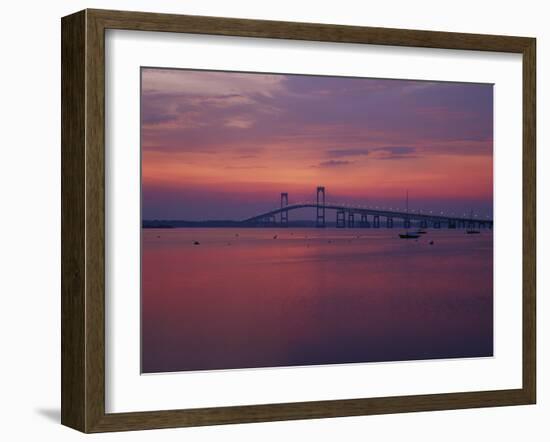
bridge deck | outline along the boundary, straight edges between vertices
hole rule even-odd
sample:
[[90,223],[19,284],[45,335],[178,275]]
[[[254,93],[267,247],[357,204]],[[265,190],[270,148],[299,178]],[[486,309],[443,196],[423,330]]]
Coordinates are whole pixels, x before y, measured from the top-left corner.
[[425,213],[406,211],[395,211],[389,210],[368,208],[334,204],[299,203],[290,205],[272,210],[246,219],[241,222],[246,223],[256,222],[266,218],[274,216],[281,213],[306,208],[323,208],[329,210],[333,210],[362,215],[370,215],[388,218],[402,218],[402,219],[437,222],[444,222],[483,223],[492,226],[494,220],[475,217],[463,217],[450,215]]

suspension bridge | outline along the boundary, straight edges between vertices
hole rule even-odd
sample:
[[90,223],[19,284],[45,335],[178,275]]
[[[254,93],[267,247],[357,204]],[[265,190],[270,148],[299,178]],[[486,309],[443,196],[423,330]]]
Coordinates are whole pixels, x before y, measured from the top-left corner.
[[289,204],[288,193],[282,192],[280,198],[280,207],[243,220],[243,224],[253,225],[278,224],[284,227],[288,225],[290,212],[300,209],[309,208],[315,209],[316,214],[315,225],[320,228],[327,227],[327,210],[335,213],[336,228],[379,228],[383,226],[391,229],[394,225],[394,220],[401,220],[404,228],[410,228],[414,222],[421,228],[439,228],[446,227],[451,229],[462,228],[493,228],[493,220],[481,218],[477,216],[457,216],[440,212],[436,213],[411,210],[405,210],[358,206],[325,202],[325,187],[318,185],[316,200],[311,202],[302,202],[294,204]]

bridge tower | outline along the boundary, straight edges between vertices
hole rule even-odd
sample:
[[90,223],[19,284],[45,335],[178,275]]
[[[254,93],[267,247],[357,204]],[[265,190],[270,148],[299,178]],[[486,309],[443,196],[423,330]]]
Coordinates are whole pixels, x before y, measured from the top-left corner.
[[[280,213],[280,221],[282,226],[287,227],[288,225],[288,210],[285,210]],[[281,193],[281,209],[282,209],[287,206],[288,206],[288,193],[284,192],[285,193]]]
[[316,219],[316,227],[325,227],[325,186],[317,186],[317,196]]

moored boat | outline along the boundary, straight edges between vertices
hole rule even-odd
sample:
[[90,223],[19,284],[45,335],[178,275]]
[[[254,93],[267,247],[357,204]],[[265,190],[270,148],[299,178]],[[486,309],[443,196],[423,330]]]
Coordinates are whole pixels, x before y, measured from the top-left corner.
[[399,237],[403,239],[416,239],[420,237],[421,236],[417,233],[413,233],[405,232],[406,233],[399,234]]
[[[405,233],[401,233],[400,232],[399,237],[403,239],[417,239],[421,236],[419,232],[411,233],[407,231]],[[406,193],[406,209],[407,215],[409,210],[408,207],[408,190]],[[405,223],[405,227],[408,228],[407,223]],[[409,225],[410,227],[410,222]]]

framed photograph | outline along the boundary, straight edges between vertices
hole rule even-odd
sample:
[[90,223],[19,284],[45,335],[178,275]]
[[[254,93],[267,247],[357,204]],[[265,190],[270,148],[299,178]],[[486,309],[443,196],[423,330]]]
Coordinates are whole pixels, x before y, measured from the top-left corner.
[[536,401],[535,288],[535,169],[535,42],[534,38],[97,10],[87,10],[62,18],[62,424],[86,432],[98,432],[530,404]]

